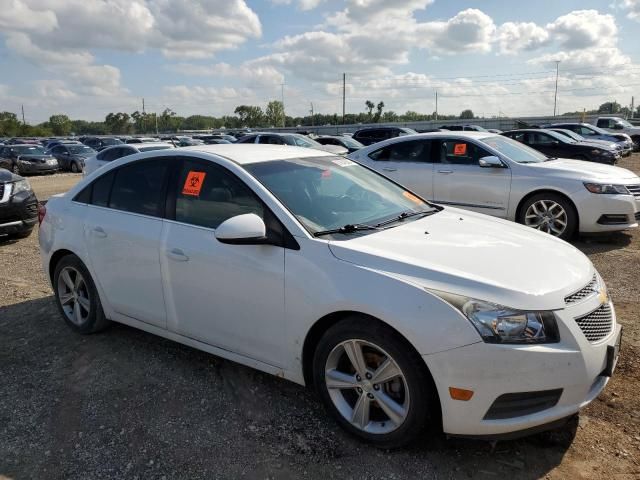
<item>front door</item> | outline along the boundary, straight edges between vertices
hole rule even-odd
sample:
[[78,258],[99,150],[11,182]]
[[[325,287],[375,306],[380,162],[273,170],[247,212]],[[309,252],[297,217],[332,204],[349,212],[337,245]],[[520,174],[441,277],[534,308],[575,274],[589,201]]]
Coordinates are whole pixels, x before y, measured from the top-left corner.
[[93,183],[91,200],[86,217],[84,231],[89,258],[95,277],[103,289],[110,305],[118,313],[162,328],[166,327],[166,314],[160,269],[159,248],[163,223],[161,217],[164,209],[165,185],[168,163],[165,159],[152,159],[123,166],[100,177]]
[[471,141],[460,139],[435,141],[433,147],[439,149],[439,163],[434,164],[433,186],[434,202],[458,207],[503,218],[507,215],[511,181],[511,172],[509,168],[484,168],[479,166],[479,158],[493,155]]
[[237,215],[254,213],[264,218],[268,214],[266,208],[245,183],[223,167],[204,160],[184,159],[174,187],[176,191],[175,214],[172,219],[165,220],[162,243],[162,266],[165,277],[165,293],[168,309],[168,328],[178,334],[276,366],[281,366],[283,361],[282,349],[284,333],[284,248],[271,245],[231,245],[218,242],[214,233],[220,222]]

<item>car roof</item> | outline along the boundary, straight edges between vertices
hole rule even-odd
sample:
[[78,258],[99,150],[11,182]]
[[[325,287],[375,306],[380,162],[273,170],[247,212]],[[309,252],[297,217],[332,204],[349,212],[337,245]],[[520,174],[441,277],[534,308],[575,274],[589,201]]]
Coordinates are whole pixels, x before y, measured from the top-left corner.
[[198,152],[217,155],[226,158],[239,164],[247,164],[270,161],[299,158],[320,157],[324,156],[331,157],[335,157],[336,155],[328,152],[311,148],[297,147],[285,145],[253,144],[218,144],[214,145],[203,145],[184,147],[179,150],[186,151]]
[[408,135],[395,138],[408,139],[436,137],[441,138],[460,138],[481,139],[483,138],[499,136],[500,135],[490,132],[462,131],[443,131],[439,132],[430,132]]

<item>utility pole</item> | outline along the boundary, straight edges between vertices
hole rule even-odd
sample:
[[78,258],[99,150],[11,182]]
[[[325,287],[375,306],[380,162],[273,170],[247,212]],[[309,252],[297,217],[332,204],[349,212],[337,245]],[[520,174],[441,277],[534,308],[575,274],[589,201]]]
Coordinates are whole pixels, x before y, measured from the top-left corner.
[[23,125],[26,126],[25,116],[24,111],[24,107],[22,103],[21,107],[22,117]]
[[631,111],[630,116],[631,114],[631,119],[635,118],[634,117],[634,110],[635,106],[634,101],[634,96],[632,96],[631,103]]
[[143,133],[146,133],[145,116],[146,116],[145,111],[145,101],[143,97],[142,100],[142,121]]
[[284,94],[284,83],[282,83],[281,86],[281,101],[283,109],[282,127],[284,128],[286,125],[286,115],[285,111]]
[[554,108],[553,117],[557,116],[557,100],[558,86],[559,66],[560,61],[556,59],[556,72],[555,87],[554,104]]
[[342,106],[342,123],[344,126],[345,122],[345,112],[346,92],[346,73],[343,73],[343,86],[342,93],[343,91]]
[[437,122],[438,118],[438,93],[436,89],[435,91],[435,119]]
[[158,115],[156,112],[155,117],[155,125],[156,135],[158,135]]
[[310,110],[311,118],[311,126],[314,127],[314,109],[313,104],[314,103],[310,102],[310,106],[311,106]]

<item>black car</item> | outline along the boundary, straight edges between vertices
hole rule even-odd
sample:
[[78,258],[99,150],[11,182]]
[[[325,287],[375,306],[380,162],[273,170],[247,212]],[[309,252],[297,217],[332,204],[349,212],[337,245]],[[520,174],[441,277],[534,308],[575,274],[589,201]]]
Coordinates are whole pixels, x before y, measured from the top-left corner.
[[100,151],[108,147],[118,145],[122,145],[123,143],[120,139],[109,137],[88,137],[83,140],[84,144],[97,151]]
[[544,129],[523,129],[503,132],[502,135],[518,141],[552,158],[565,158],[583,160],[599,163],[610,164],[612,165],[621,158],[619,151],[607,148],[587,142],[579,142],[556,132]]
[[364,147],[364,145],[358,141],[350,137],[340,136],[322,136],[314,139],[319,143],[325,145],[334,145],[341,146],[348,149],[349,154]]
[[478,125],[471,125],[468,124],[464,125],[445,125],[439,128],[446,130],[453,131],[469,131],[486,132],[488,131],[484,128]]
[[30,173],[53,173],[59,170],[59,165],[57,160],[44,149],[41,145],[27,144],[23,145],[9,145],[0,147],[0,168],[8,169],[15,173],[20,175]]
[[37,221],[38,215],[38,202],[36,196],[27,180],[22,177],[4,169],[0,169],[0,236],[9,236],[9,238],[24,238],[30,235]]
[[54,145],[49,151],[51,155],[52,155],[57,159],[60,169],[70,171],[76,173],[82,172],[85,159],[95,154],[95,150],[83,144],[79,143],[72,144],[68,143]]
[[405,135],[416,134],[417,132],[413,129],[401,127],[368,127],[359,130],[354,133],[352,137],[354,139],[366,146],[385,140]]

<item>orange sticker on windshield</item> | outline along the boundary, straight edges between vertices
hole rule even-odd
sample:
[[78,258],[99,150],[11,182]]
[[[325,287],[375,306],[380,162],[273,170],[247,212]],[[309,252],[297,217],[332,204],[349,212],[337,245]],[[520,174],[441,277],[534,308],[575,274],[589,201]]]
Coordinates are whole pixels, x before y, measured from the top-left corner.
[[182,192],[183,195],[199,196],[206,174],[205,172],[190,171],[186,179]]
[[463,156],[461,155],[466,155],[467,149],[467,144],[465,143],[463,144],[455,144],[454,147],[454,155],[458,155]]
[[404,197],[412,201],[413,202],[418,204],[422,204],[423,202],[420,198],[407,191],[404,191],[403,194]]

